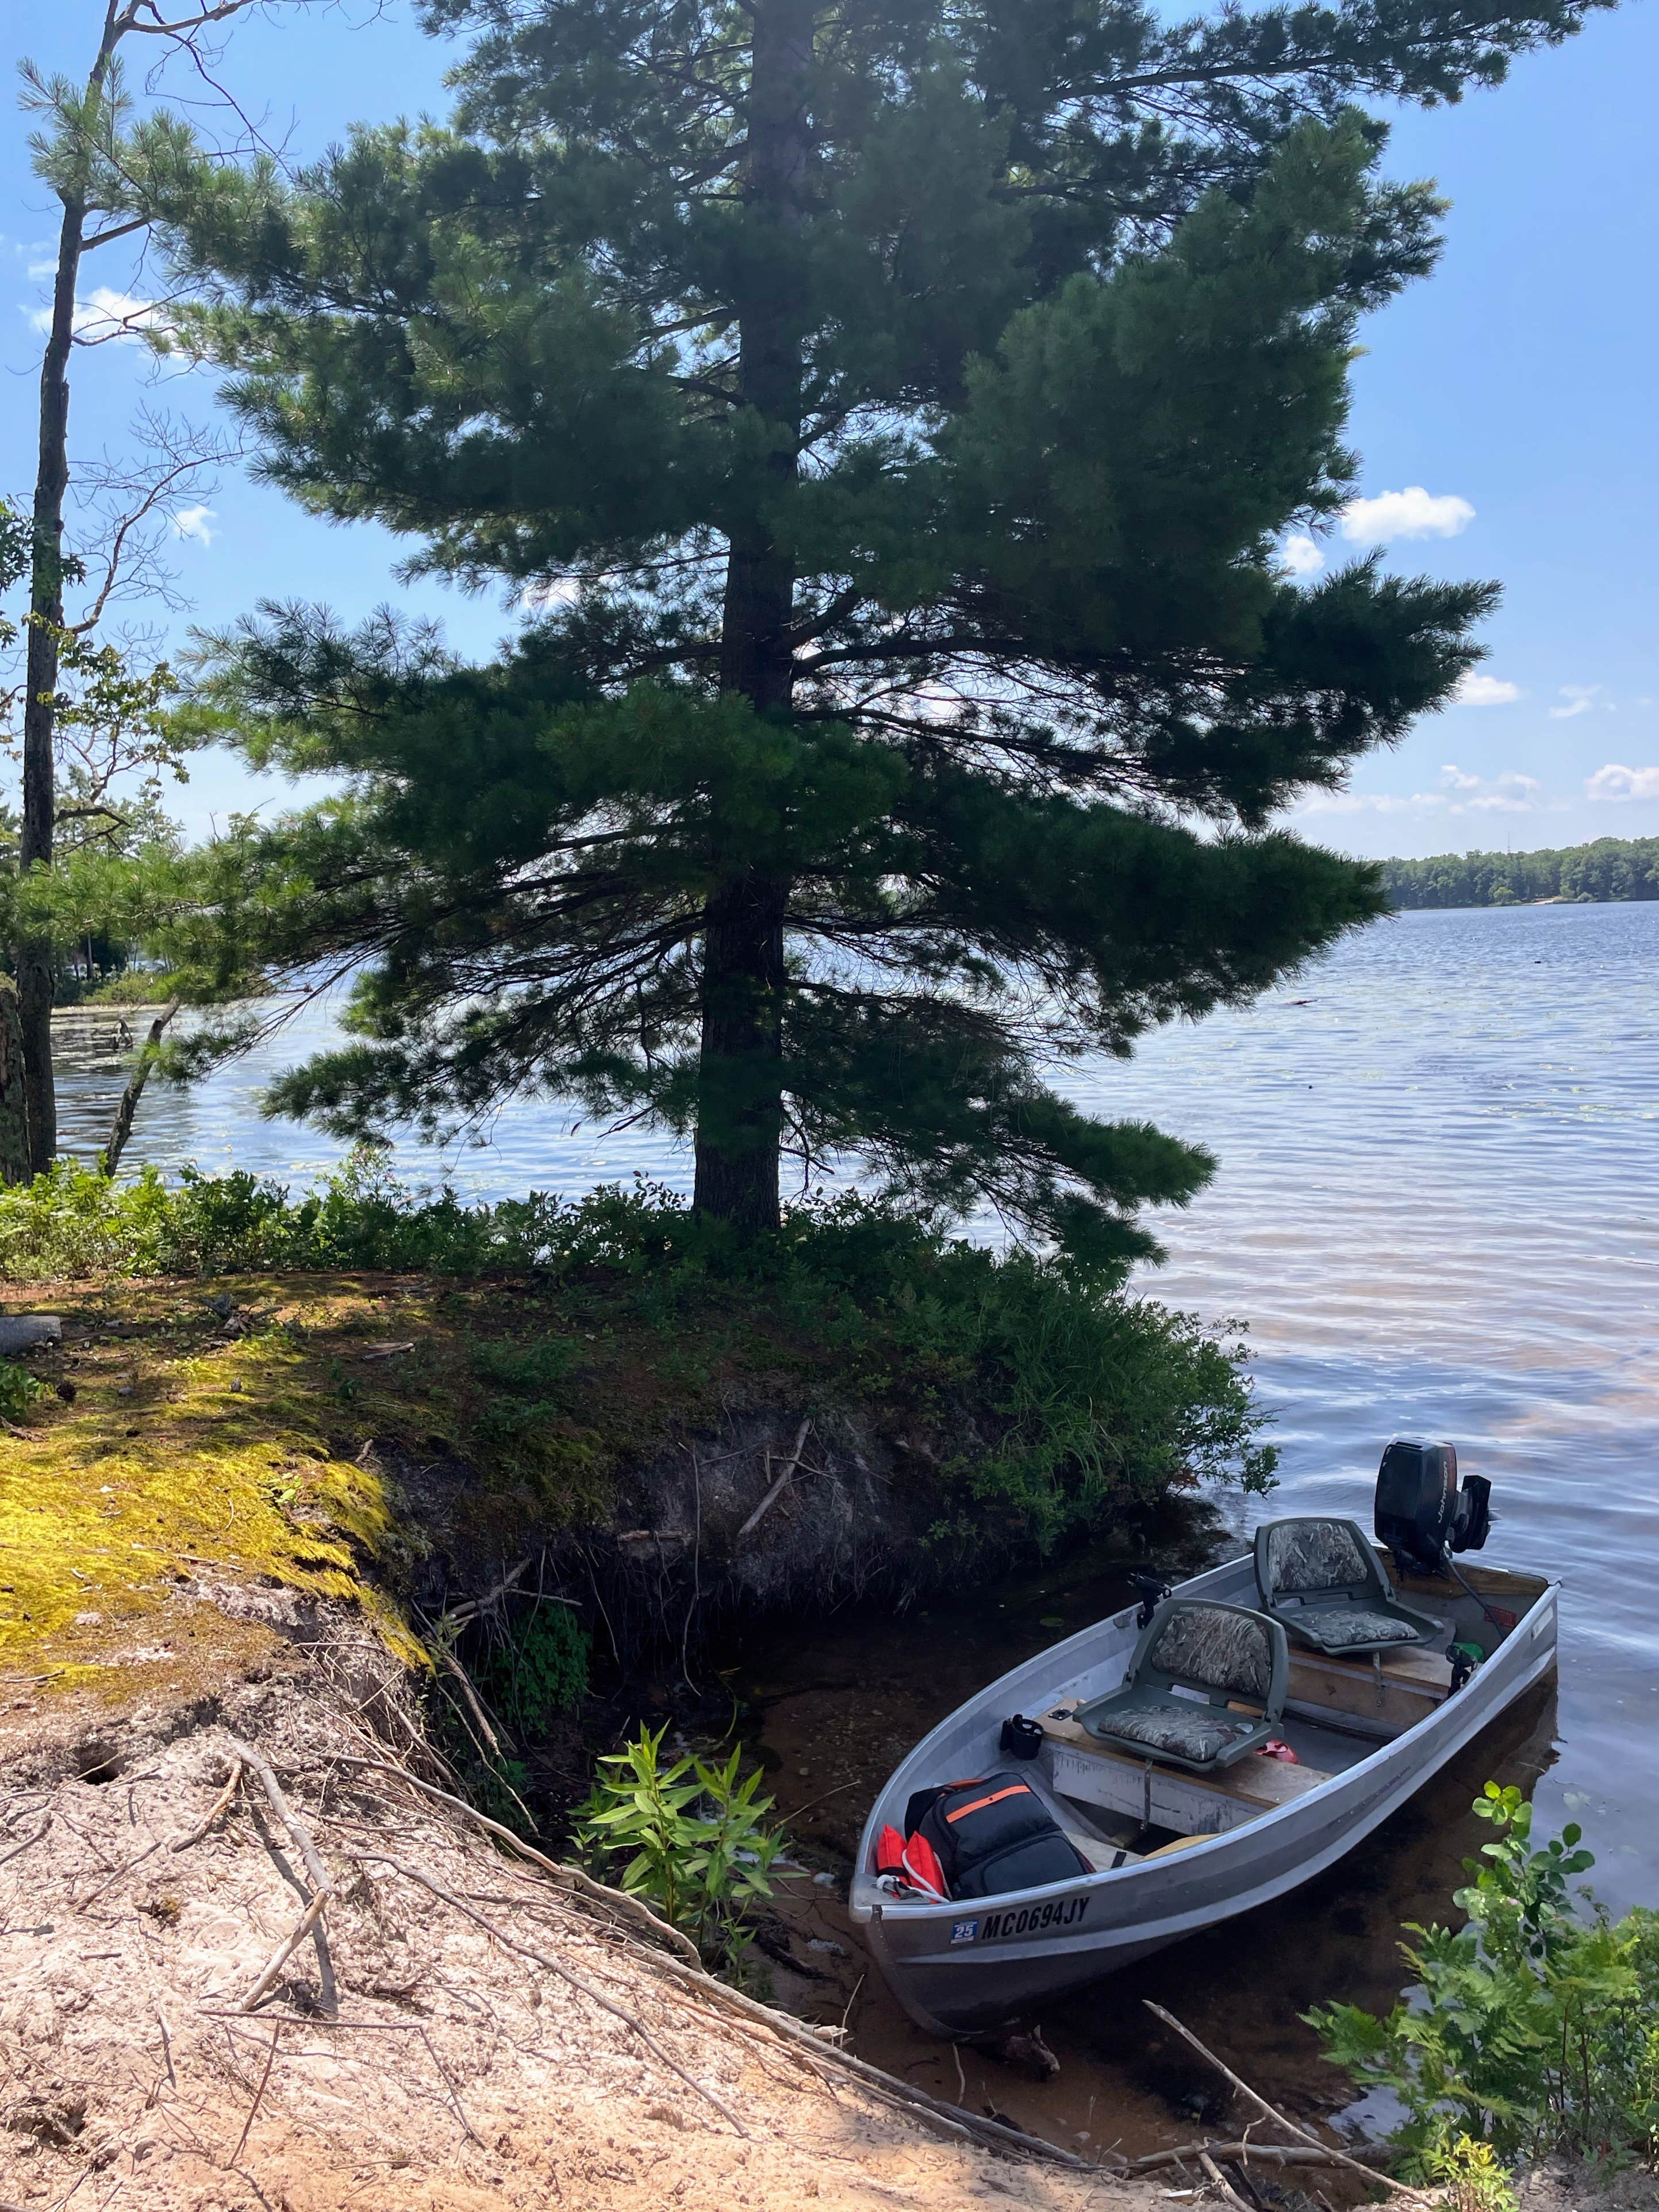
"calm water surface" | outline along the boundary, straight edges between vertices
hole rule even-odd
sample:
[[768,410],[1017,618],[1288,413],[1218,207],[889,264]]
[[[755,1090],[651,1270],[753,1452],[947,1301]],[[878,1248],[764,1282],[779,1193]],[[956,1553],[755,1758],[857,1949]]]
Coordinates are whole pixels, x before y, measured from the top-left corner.
[[[1479,1842],[1461,1814],[1487,1771],[1536,1784],[1541,1821],[1581,1819],[1597,1852],[1596,1885],[1613,1903],[1659,1899],[1659,1504],[1656,1321],[1659,1319],[1659,904],[1407,914],[1370,929],[1259,1006],[1154,1037],[1133,1063],[1073,1071],[1066,1085],[1080,1103],[1206,1142],[1221,1163],[1209,1191],[1161,1227],[1170,1259],[1139,1286],[1169,1303],[1249,1322],[1260,1393],[1278,1411],[1283,1481],[1271,1504],[1234,1501],[1228,1517],[1242,1535],[1263,1510],[1338,1510],[1367,1522],[1379,1448],[1392,1433],[1426,1432],[1455,1441],[1463,1468],[1494,1480],[1492,1559],[1557,1574],[1565,1582],[1559,1700],[1542,1699],[1311,1891],[1206,1944],[1195,1941],[1135,1972],[1137,1983],[1183,1990],[1192,2019],[1253,2036],[1263,2086],[1315,2097],[1299,2008],[1338,1990],[1377,2002],[1399,1982],[1391,1947],[1400,1920],[1443,1908],[1460,1853]],[[1000,1620],[947,1613],[883,1626],[878,1647],[867,1621],[755,1644],[744,1659],[787,1808],[819,1796],[823,1840],[854,1832],[873,1782],[921,1731],[988,1676],[1054,1637],[1040,1616],[1068,1611],[1066,1593],[1049,1591]],[[1051,2133],[1157,2141],[1170,2112],[1123,1977],[1063,2023],[1067,2069],[1053,2090],[1021,2089],[1000,2067],[970,2089]],[[147,1097],[134,1149],[163,1166],[248,1167],[304,1182],[332,1164],[337,1151],[312,1133],[258,1121],[252,1100],[262,1080],[326,1030],[315,1013],[289,1042],[185,1096]],[[647,1135],[605,1138],[543,1106],[504,1115],[486,1145],[404,1158],[411,1180],[447,1179],[478,1197],[580,1188],[641,1170],[685,1190],[690,1161]],[[916,2040],[866,1990],[860,2044],[954,2096],[954,2060]],[[100,1141],[118,1079],[107,1065],[69,1078],[69,1142]],[[876,1711],[860,1686],[878,1678],[901,1689]],[[1068,1601],[1085,1618],[1097,1593],[1078,1589]]]

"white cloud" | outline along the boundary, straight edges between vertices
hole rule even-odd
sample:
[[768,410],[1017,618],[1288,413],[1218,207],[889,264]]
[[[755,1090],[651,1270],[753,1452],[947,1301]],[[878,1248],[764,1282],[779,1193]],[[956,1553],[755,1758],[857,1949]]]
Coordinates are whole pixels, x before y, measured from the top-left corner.
[[210,546],[220,533],[213,526],[216,520],[216,512],[203,503],[198,503],[178,512],[172,518],[172,531],[179,538],[197,541],[205,547]]
[[1659,767],[1632,769],[1623,764],[1608,763],[1585,780],[1584,790],[1591,801],[1619,801],[1659,799]]
[[1572,719],[1588,713],[1599,705],[1607,711],[1613,711],[1612,702],[1606,698],[1605,687],[1600,684],[1587,685],[1564,685],[1559,687],[1559,696],[1569,703],[1548,709],[1550,719]]
[[1282,569],[1295,577],[1311,575],[1322,569],[1324,561],[1322,551],[1314,538],[1304,532],[1293,532],[1285,540],[1279,551],[1279,562]]
[[1437,789],[1407,795],[1376,793],[1310,793],[1298,811],[1304,813],[1448,814],[1550,811],[1553,803],[1544,799],[1540,781],[1516,771],[1504,771],[1489,779],[1449,763],[1442,768]]
[[1402,490],[1385,492],[1375,497],[1353,499],[1341,510],[1340,523],[1343,536],[1352,542],[1376,544],[1398,538],[1449,538],[1460,534],[1474,518],[1475,510],[1469,502],[1456,495],[1430,495],[1423,486],[1410,486]]
[[1449,703],[1455,706],[1493,707],[1514,702],[1522,696],[1520,687],[1514,683],[1476,672],[1468,672],[1462,678],[1451,696]]
[[[86,298],[77,298],[72,325],[76,337],[94,341],[111,339],[136,340],[143,331],[156,325],[161,319],[158,305],[106,287],[98,287]],[[50,330],[52,309],[46,307],[26,311],[32,327],[41,334]]]
[[541,583],[533,583],[526,586],[520,595],[520,605],[530,610],[550,610],[574,605],[580,597],[581,580],[573,576],[562,576]]

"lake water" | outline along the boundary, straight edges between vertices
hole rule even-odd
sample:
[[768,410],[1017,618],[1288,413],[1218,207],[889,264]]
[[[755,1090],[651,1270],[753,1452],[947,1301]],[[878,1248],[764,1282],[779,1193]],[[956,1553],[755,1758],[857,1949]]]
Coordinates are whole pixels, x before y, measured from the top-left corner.
[[[1401,1978],[1394,1944],[1401,1921],[1444,1912],[1462,1854],[1479,1844],[1467,1802],[1489,1773],[1534,1790],[1542,1827],[1579,1818],[1598,1856],[1595,1883],[1611,1903],[1659,1902],[1659,904],[1409,913],[1370,929],[1258,1006],[1153,1037],[1134,1061],[1073,1072],[1066,1086],[1079,1103],[1207,1143],[1221,1164],[1194,1207],[1161,1224],[1170,1260],[1138,1286],[1176,1305],[1249,1322],[1259,1392],[1278,1411],[1282,1486],[1270,1502],[1232,1500],[1228,1517],[1241,1535],[1266,1511],[1337,1510],[1367,1522],[1377,1457],[1389,1435],[1425,1432],[1455,1441],[1463,1470],[1492,1478],[1496,1522],[1487,1556],[1564,1579],[1560,1688],[1518,1709],[1352,1857],[1282,1905],[1149,1961],[1046,2024],[1065,2068],[1042,2089],[970,2057],[965,2094],[1056,2138],[1145,2147],[1193,2130],[1170,2117],[1170,2096],[1204,2071],[1158,2047],[1135,1997],[1152,1993],[1241,2057],[1265,2091],[1310,2109],[1340,2102],[1297,2013],[1334,1994],[1381,2006]],[[968,1691],[1052,1637],[1041,1615],[1108,1607],[1098,1589],[1054,1588],[994,1614],[935,1607],[931,1618],[837,1622],[757,1637],[741,1664],[784,1808],[831,1847],[854,1835],[875,1777]],[[310,1181],[338,1153],[314,1133],[258,1120],[252,1097],[270,1073],[326,1036],[327,1016],[311,1012],[286,1042],[187,1095],[147,1095],[132,1151],[173,1172],[186,1159]],[[503,1115],[487,1145],[402,1159],[410,1181],[446,1179],[477,1197],[580,1188],[640,1170],[687,1190],[690,1160],[644,1133],[604,1137],[541,1105]],[[947,2096],[957,2095],[955,2056],[917,2036],[866,1977],[853,2014],[860,2048]],[[101,1140],[120,1076],[109,1060],[66,1076],[65,1139],[88,1151]]]

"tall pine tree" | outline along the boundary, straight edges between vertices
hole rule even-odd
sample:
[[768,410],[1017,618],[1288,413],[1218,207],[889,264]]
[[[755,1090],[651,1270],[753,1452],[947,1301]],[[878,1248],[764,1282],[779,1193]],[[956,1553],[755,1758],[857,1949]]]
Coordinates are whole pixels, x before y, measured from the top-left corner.
[[217,288],[193,330],[264,446],[269,477],[329,517],[374,517],[415,542],[410,569],[511,590],[525,620],[493,665],[461,665],[431,631],[386,615],[349,635],[319,608],[273,605],[217,647],[213,687],[254,757],[346,773],[350,795],[279,826],[258,853],[272,957],[360,964],[354,1043],[287,1077],[276,1103],[355,1130],[409,1114],[435,1126],[536,1085],[695,1133],[696,1206],[744,1228],[778,1220],[781,1157],[859,1153],[919,1204],[994,1203],[1025,1228],[1120,1267],[1149,1247],[1135,1208],[1190,1195],[1209,1161],[1146,1126],[1090,1121],[1044,1082],[1044,1066],[1250,994],[1381,907],[1375,873],[1269,828],[1275,811],[1441,702],[1469,665],[1489,588],[1395,579],[1362,562],[1306,588],[1276,563],[1279,533],[1334,513],[1354,480],[1341,441],[1356,318],[1432,264],[1437,205],[1428,188],[1377,180],[1381,127],[1351,104],[1365,94],[1442,100],[1577,27],[1583,0],[1346,0],[1167,25],[1127,0],[428,0],[428,27],[470,32],[452,125],[367,130],[296,181],[194,170],[181,143],[171,242],[181,276]]

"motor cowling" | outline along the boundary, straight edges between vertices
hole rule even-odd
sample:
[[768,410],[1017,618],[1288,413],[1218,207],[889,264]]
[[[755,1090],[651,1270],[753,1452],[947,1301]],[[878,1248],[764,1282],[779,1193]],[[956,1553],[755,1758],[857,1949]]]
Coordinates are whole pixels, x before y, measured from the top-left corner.
[[1483,1548],[1490,1528],[1490,1482],[1480,1477],[1465,1478],[1460,1489],[1455,1448],[1449,1443],[1395,1438],[1383,1449],[1375,1496],[1374,1529],[1378,1541],[1387,1545],[1402,1568],[1424,1576],[1443,1575],[1451,1553]]

